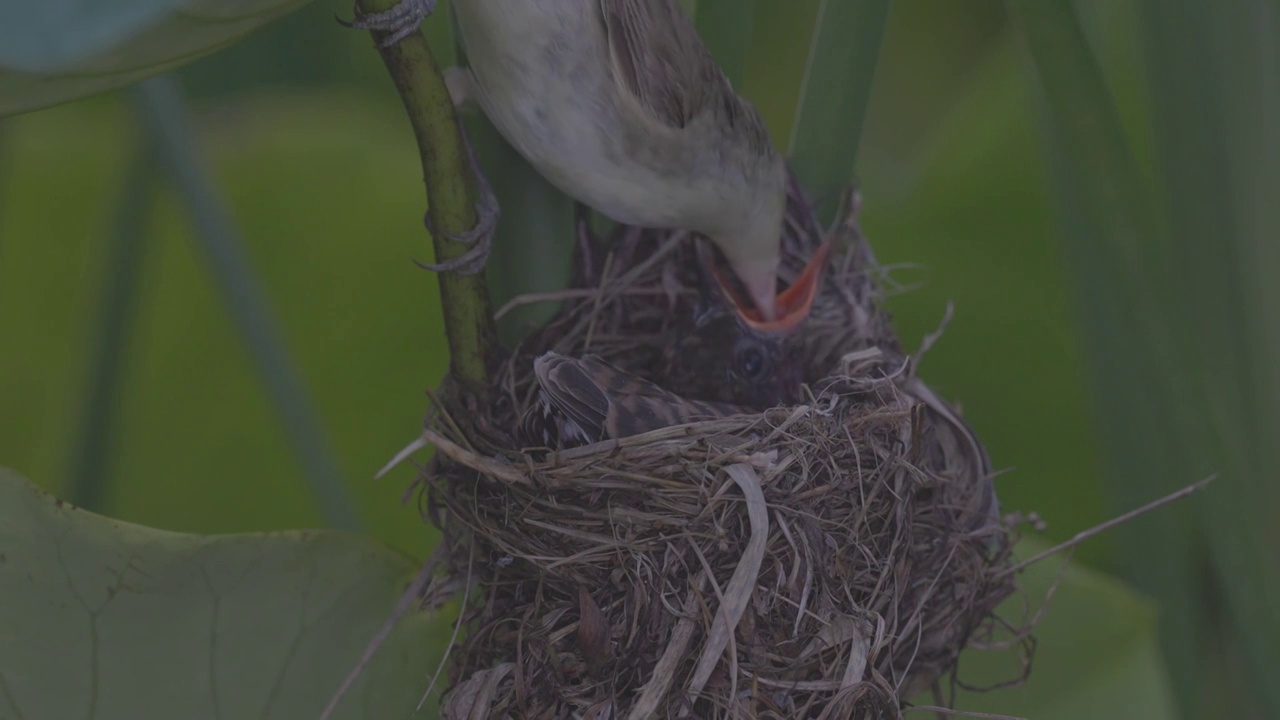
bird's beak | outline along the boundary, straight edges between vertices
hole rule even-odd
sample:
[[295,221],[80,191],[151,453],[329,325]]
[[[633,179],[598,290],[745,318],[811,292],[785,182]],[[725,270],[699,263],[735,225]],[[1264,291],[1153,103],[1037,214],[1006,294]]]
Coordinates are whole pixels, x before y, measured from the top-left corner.
[[[775,262],[749,263],[734,265],[733,270],[745,289],[753,307],[760,318],[766,321],[776,321],[777,299],[777,263]],[[742,304],[735,302],[741,308]]]
[[[752,301],[751,305],[739,294],[714,262],[707,259],[705,263],[725,296],[733,305],[744,322],[754,329],[767,332],[785,332],[794,328],[806,318],[811,310],[830,250],[830,240],[823,242],[816,250],[801,274],[792,285],[782,292],[775,295],[776,287],[775,273],[769,272],[769,286],[767,291],[759,280],[753,287],[750,278],[742,277],[742,271],[737,271]],[[765,309],[773,309],[772,315]]]

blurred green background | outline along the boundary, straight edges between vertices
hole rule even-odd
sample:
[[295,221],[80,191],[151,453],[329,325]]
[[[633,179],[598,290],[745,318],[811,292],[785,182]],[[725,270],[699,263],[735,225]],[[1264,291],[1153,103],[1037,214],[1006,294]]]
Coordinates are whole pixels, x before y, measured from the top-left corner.
[[[1119,488],[1104,467],[1102,439],[1116,440],[1114,428],[1092,420],[1110,413],[1084,359],[1091,315],[1077,310],[1094,295],[1071,269],[1072,248],[1054,197],[1063,172],[1044,151],[1046,96],[1038,90],[1022,33],[1002,1],[901,0],[893,4],[860,148],[857,173],[864,199],[864,227],[898,287],[889,304],[908,348],[937,327],[950,301],[956,315],[920,370],[927,382],[963,407],[1003,474],[996,484],[1005,509],[1039,514],[1047,541],[1059,541],[1161,492],[1148,483]],[[405,466],[376,482],[372,474],[416,434],[426,400],[448,363],[435,278],[410,262],[430,259],[418,162],[403,110],[367,35],[340,28],[331,3],[316,3],[246,40],[179,71],[206,165],[240,232],[283,339],[367,531],[414,556],[424,557],[436,536],[401,497],[414,472]],[[154,173],[161,190],[129,263],[140,273],[136,309],[117,354],[123,378],[96,476],[104,490],[95,511],[154,527],[206,533],[320,526],[321,511],[225,307],[166,175]],[[143,132],[126,92],[119,92],[0,121],[0,461],[57,493],[69,494],[89,396],[102,301],[114,268],[113,229]],[[1086,36],[1143,173],[1152,173],[1151,90],[1145,84],[1137,2],[1079,4]],[[1162,600],[1160,580],[1143,580],[1143,561],[1171,551],[1146,519],[1081,546],[1074,561],[1109,574],[1128,575]],[[759,105],[777,138],[788,137],[799,53],[750,56],[742,91]],[[1264,672],[1226,637],[1203,672],[1205,690],[1237,699],[1234,718],[1254,714],[1243,677]],[[1073,656],[1069,631],[1039,651],[1064,686],[1107,666],[1107,658]],[[1066,703],[1044,717],[1173,717],[1169,702],[1132,707]],[[780,4],[762,4],[756,32],[810,29]],[[1141,650],[1135,666],[1167,697],[1163,666],[1190,662],[1186,657],[1161,660]],[[426,23],[437,57],[447,64],[453,53],[443,16]],[[1189,483],[1220,467],[1187,462],[1168,487]],[[1172,456],[1185,437],[1171,433],[1139,450]],[[1058,600],[1056,609],[1086,636],[1093,621]],[[1011,713],[1017,690],[982,701],[988,711]],[[1208,588],[1190,585],[1206,596],[1187,600],[1212,617],[1217,600]],[[1145,601],[1111,586],[1137,614],[1148,618]],[[1183,709],[1196,715],[1198,693],[1179,687]],[[1205,550],[1176,560],[1202,572]],[[549,262],[542,282],[553,284],[563,268]]]

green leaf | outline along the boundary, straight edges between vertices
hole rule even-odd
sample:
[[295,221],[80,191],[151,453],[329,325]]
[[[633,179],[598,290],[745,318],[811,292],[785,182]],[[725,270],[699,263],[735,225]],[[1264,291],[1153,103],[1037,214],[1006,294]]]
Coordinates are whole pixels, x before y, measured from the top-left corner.
[[[0,703],[0,716],[18,718],[263,717],[316,718],[391,610],[415,569],[409,561],[364,537],[336,531],[308,531],[219,536],[186,535],[142,527],[94,515],[42,493],[12,472],[0,470]],[[410,717],[435,663],[429,658],[430,633],[424,615],[403,620],[338,709],[337,717]]]
[[[501,204],[501,214],[486,272],[494,307],[499,309],[512,298],[527,293],[547,293],[563,289],[568,281],[575,234],[572,199],[553,185],[519,154],[481,114],[464,120],[482,166]],[[500,337],[509,346],[550,319],[559,303],[541,302],[513,308],[499,320]]]
[[176,68],[233,43],[270,22],[305,5],[309,0],[101,0],[91,3],[68,0],[41,0],[18,3],[6,9],[4,22],[0,22],[0,116],[33,110],[120,87]]
[[[1042,608],[1043,616],[1032,632],[1037,642],[1028,682],[1014,688],[982,692],[963,691],[958,694],[957,709],[1044,720],[1066,720],[1086,717],[1098,720],[1172,720],[1178,716],[1160,653],[1155,609],[1152,603],[1113,578],[1073,563],[1063,569],[1064,556],[1055,556],[1029,567],[1018,579],[1022,593],[1011,598],[999,609],[1000,617],[1015,627],[1022,627]],[[975,687],[989,686],[1018,677],[1019,669],[1006,650],[969,650],[960,658],[959,680]],[[1015,556],[1025,559],[1045,549],[1043,541],[1028,539],[1020,543]]]
[[133,157],[119,179],[120,187],[109,232],[110,248],[95,319],[95,335],[83,406],[71,452],[72,462],[68,483],[68,497],[80,506],[95,512],[103,512],[110,490],[119,414],[128,355],[132,348],[150,233],[157,191],[155,154],[149,143],[139,142],[133,152]]
[[796,106],[818,8],[822,0],[795,0],[787,3],[768,2],[756,4],[753,36],[742,91],[758,108],[777,146],[784,147],[795,119]]
[[1192,440],[1192,466],[1201,472],[1220,471],[1230,481],[1208,497],[1201,517],[1224,604],[1222,622],[1229,640],[1244,649],[1253,691],[1268,717],[1280,717],[1280,690],[1273,673],[1280,664],[1280,567],[1275,560],[1280,541],[1274,510],[1280,506],[1280,452],[1274,439],[1280,434],[1280,375],[1280,332],[1275,277],[1280,257],[1275,250],[1280,218],[1274,199],[1280,164],[1276,125],[1280,112],[1280,54],[1276,39],[1280,24],[1274,3],[1249,2],[1213,5],[1183,0],[1140,1],[1139,5],[1160,181],[1160,209],[1167,227],[1171,282],[1181,289],[1167,318],[1181,342],[1175,377],[1189,400],[1186,437]]
[[[294,370],[307,390],[351,499],[369,533],[411,555],[424,557],[439,533],[399,499],[417,472],[406,464],[378,483],[371,478],[418,431],[426,403],[422,390],[436,385],[449,366],[435,276],[411,262],[432,259],[422,226],[423,195],[416,155],[405,151],[403,109],[390,89],[382,103],[353,88],[317,94],[271,93],[246,106],[245,124],[228,125],[216,108],[194,113],[209,171],[245,237],[244,251],[260,279]],[[326,525],[295,451],[226,305],[177,196],[161,192],[150,226],[156,252],[148,254],[136,335],[123,380],[106,513],[132,522],[192,532],[239,532]],[[5,120],[0,175],[0,346],[0,405],[24,410],[0,414],[0,461],[41,480],[45,489],[68,498],[74,433],[85,399],[101,268],[111,261],[102,233],[110,224],[130,146],[120,140],[138,125],[122,94]],[[357,126],[375,142],[344,143]],[[412,308],[411,317],[386,308]],[[170,477],[181,467],[181,483]]]
[[695,21],[698,32],[719,65],[735,88],[741,89],[745,70],[751,47],[757,4],[756,0],[702,0],[697,4]]
[[[1009,2],[1039,85],[1045,143],[1052,166],[1064,245],[1072,275],[1097,427],[1113,508],[1126,509],[1219,469],[1206,465],[1201,450],[1204,434],[1195,429],[1203,412],[1184,359],[1199,351],[1178,310],[1191,286],[1173,282],[1175,257],[1152,199],[1152,192],[1124,128],[1099,63],[1069,3]],[[1200,563],[1203,557],[1190,504],[1164,510],[1116,531],[1117,545],[1137,586],[1160,601],[1164,614],[1164,646],[1184,711],[1192,715],[1200,702],[1205,610]]]
[[[1213,6],[1179,0],[1141,3],[1132,41],[1144,47],[1154,133],[1155,203],[1133,190],[1143,188],[1097,68],[1069,10],[1039,2],[1017,5],[1046,96],[1066,220],[1093,359],[1098,414],[1109,461],[1113,502],[1120,504],[1210,472],[1221,472],[1227,480],[1207,496],[1195,520],[1183,509],[1120,532],[1134,579],[1166,607],[1165,642],[1186,715],[1245,716],[1230,704],[1263,706],[1262,716],[1280,714],[1280,696],[1270,672],[1280,664],[1280,627],[1274,609],[1280,601],[1280,574],[1273,560],[1278,537],[1272,510],[1280,501],[1273,479],[1280,470],[1274,439],[1280,431],[1275,395],[1280,346],[1274,288],[1276,210],[1272,199],[1280,161],[1274,130],[1277,117],[1276,15],[1258,3]],[[1205,681],[1205,658],[1225,653],[1210,675],[1233,676],[1219,688]],[[1198,576],[1205,559],[1201,536],[1208,541],[1213,576]],[[1220,592],[1221,611],[1203,607],[1201,597]],[[1231,671],[1232,651],[1240,651],[1248,661]]]
[[819,4],[795,113],[786,147],[794,167],[817,206],[820,218],[828,222],[835,212],[841,190],[852,182],[860,137],[890,8],[890,0],[823,0]]

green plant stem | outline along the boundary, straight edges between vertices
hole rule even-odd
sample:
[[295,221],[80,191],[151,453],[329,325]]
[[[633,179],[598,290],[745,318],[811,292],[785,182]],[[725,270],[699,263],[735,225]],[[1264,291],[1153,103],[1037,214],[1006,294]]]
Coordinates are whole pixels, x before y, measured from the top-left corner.
[[223,205],[215,194],[196,156],[192,134],[187,122],[182,95],[173,76],[163,76],[142,82],[137,88],[139,109],[155,143],[157,155],[173,178],[176,192],[190,218],[192,229],[219,290],[261,376],[329,527],[356,531],[361,529],[355,506],[338,471],[337,464],[319,426],[300,379],[296,375],[268,311],[266,300],[242,251],[243,242]]
[[[444,262],[462,256],[469,248],[446,237],[468,231],[476,225],[475,192],[468,179],[471,173],[456,113],[436,61],[424,35],[418,30],[392,46],[378,49],[406,109],[417,142],[429,208],[436,232],[432,236],[436,262]],[[484,272],[466,276],[455,272],[442,272],[439,283],[447,338],[450,346],[452,373],[466,391],[483,399],[488,396],[490,371],[497,365],[497,347],[495,325]],[[389,10],[398,0],[359,0],[356,8],[364,15]],[[375,44],[381,41],[384,33],[372,31]]]
[[90,511],[103,513],[107,501],[114,422],[119,403],[123,367],[135,320],[150,220],[155,198],[155,159],[150,145],[143,140],[134,152],[125,171],[112,229],[109,255],[95,328],[96,336],[82,415],[74,444],[67,494],[70,501]]
[[[7,162],[12,154],[9,147],[10,125],[6,120],[0,118],[0,218],[4,217],[4,204],[8,195],[8,184],[11,180],[5,171],[9,166]],[[4,247],[0,245],[0,258]],[[3,233],[0,231],[0,240],[3,240]]]
[[735,88],[741,91],[748,57],[750,53],[756,13],[757,0],[703,0],[697,4],[695,21],[698,32],[721,68]]
[[861,135],[890,11],[891,0],[848,0],[844,2],[823,1],[819,6],[801,85],[801,92],[787,145],[793,168],[808,190],[823,224],[832,222],[840,202],[841,192],[853,179]]

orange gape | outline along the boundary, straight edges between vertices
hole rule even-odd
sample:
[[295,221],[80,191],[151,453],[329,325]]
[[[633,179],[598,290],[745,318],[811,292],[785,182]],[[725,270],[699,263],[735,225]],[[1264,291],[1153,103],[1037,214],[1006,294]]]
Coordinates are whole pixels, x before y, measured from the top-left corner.
[[789,287],[777,296],[776,305],[778,317],[771,321],[764,320],[756,307],[748,303],[726,279],[714,262],[707,264],[721,289],[733,304],[746,324],[757,330],[768,332],[782,332],[792,329],[806,318],[811,310],[825,264],[830,252],[830,241],[826,240],[817,248],[799,278]]

